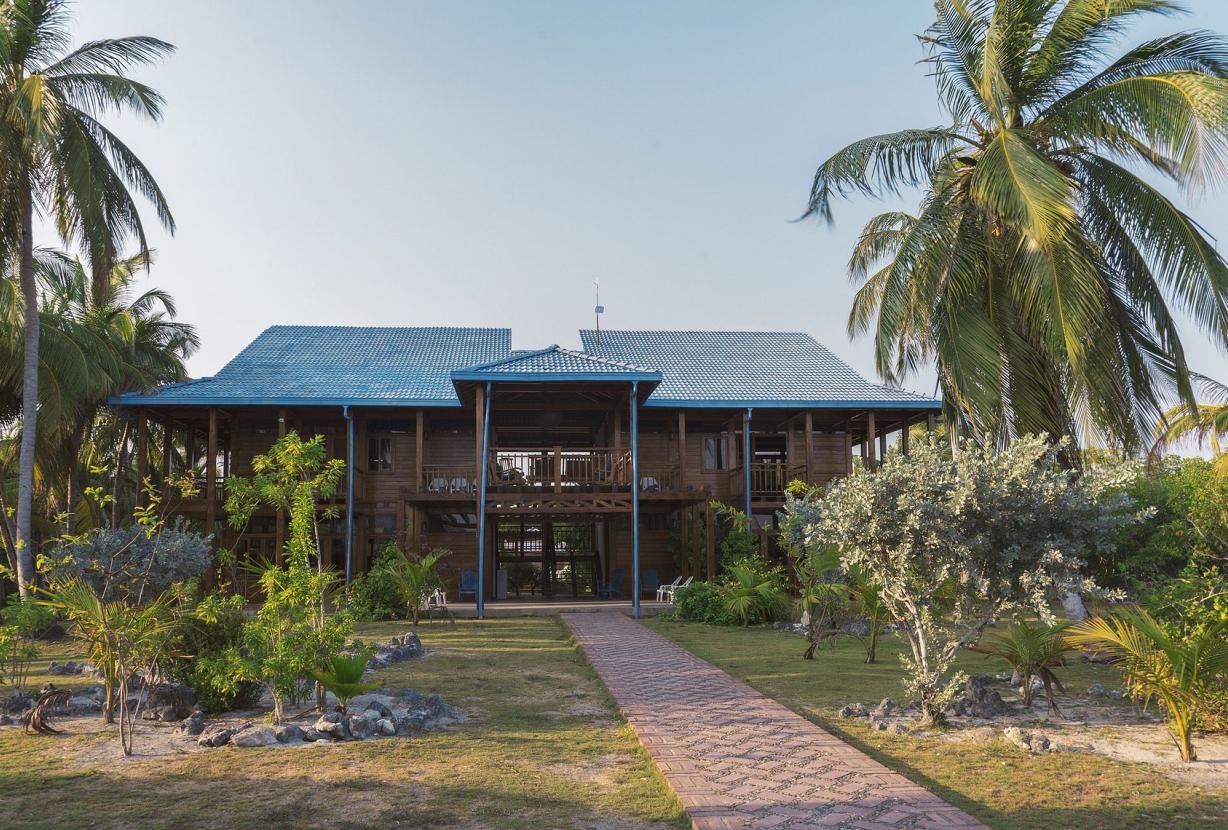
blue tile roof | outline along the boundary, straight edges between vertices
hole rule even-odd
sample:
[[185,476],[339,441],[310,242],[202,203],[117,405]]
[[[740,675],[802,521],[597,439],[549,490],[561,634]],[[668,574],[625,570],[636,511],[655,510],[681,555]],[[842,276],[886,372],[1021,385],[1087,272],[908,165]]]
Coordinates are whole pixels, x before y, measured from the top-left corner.
[[779,407],[938,408],[934,399],[868,382],[811,337],[802,333],[693,331],[602,331],[600,348],[594,330],[580,331],[584,352],[554,347],[535,351],[512,350],[510,328],[274,326],[267,329],[214,376],[162,387],[149,394],[132,393],[119,396],[116,403],[164,405],[350,405],[457,406],[459,402],[454,381],[499,380],[642,380],[652,391],[646,406],[729,407]]
[[505,359],[452,372],[453,381],[483,381],[584,380],[595,381],[606,380],[658,382],[662,379],[660,372],[625,362],[600,357],[552,345],[546,349],[516,353]]
[[277,326],[268,328],[214,376],[160,388],[150,395],[121,395],[119,403],[194,404],[276,404],[455,405],[459,403],[450,375],[454,369],[504,359],[511,354],[511,332],[508,328]]
[[938,408],[939,402],[925,396],[869,382],[806,333],[789,332],[675,331],[601,331],[599,346],[596,330],[580,331],[585,352],[607,358],[660,369],[664,379],[647,401],[647,406],[734,406],[883,407]]

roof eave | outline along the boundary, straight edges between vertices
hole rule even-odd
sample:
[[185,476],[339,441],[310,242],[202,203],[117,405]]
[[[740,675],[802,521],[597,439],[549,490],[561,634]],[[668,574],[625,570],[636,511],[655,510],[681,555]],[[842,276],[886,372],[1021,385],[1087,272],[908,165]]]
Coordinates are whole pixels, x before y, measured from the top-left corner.
[[875,409],[896,410],[901,409],[940,410],[942,405],[941,401],[933,400],[892,401],[872,400],[789,400],[783,399],[751,400],[739,399],[701,400],[678,398],[661,398],[651,397],[645,403],[645,407],[662,407],[708,409],[744,409],[748,408],[781,409],[790,408],[803,409]]

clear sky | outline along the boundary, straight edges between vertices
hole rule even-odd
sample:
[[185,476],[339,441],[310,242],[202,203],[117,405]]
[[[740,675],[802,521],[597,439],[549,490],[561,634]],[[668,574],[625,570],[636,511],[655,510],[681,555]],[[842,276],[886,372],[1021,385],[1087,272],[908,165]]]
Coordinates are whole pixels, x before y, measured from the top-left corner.
[[[840,206],[835,227],[799,222],[815,166],[839,147],[868,134],[943,122],[914,35],[926,26],[932,7],[926,0],[832,0],[752,2],[311,2],[307,0],[78,0],[76,40],[130,34],[156,35],[179,47],[173,57],[141,75],[169,99],[165,120],[157,127],[126,119],[115,127],[151,168],[166,192],[179,225],[178,234],[150,233],[160,257],[150,279],[176,296],[183,318],[198,325],[204,346],[189,368],[195,376],[211,374],[267,325],[278,323],[511,326],[516,347],[578,346],[577,329],[593,324],[593,280],[600,278],[605,327],[806,330],[872,377],[871,343],[847,340],[845,320],[852,292],[843,268],[861,222],[884,205],[862,200]],[[1228,1],[1191,0],[1192,15],[1136,27],[1130,42],[1182,27],[1228,32]],[[1228,245],[1228,191],[1183,202],[1211,233]],[[1187,327],[1187,350],[1196,368],[1225,377],[1225,357]],[[919,378],[912,387],[932,392],[932,379]]]

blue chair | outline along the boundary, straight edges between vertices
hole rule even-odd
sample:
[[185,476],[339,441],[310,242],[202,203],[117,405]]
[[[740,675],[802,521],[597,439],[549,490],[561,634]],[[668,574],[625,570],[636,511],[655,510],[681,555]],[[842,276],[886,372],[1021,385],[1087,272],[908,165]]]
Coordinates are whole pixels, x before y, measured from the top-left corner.
[[641,594],[646,592],[651,593],[656,592],[660,585],[659,579],[655,569],[648,569],[643,571],[641,575],[640,586]]
[[598,599],[606,599],[621,598],[626,574],[625,568],[619,567],[613,571],[610,582],[605,586],[598,589],[597,595]]
[[477,575],[475,571],[467,570],[462,572],[458,592],[459,598],[463,601],[467,595],[473,597],[476,602],[477,594]]

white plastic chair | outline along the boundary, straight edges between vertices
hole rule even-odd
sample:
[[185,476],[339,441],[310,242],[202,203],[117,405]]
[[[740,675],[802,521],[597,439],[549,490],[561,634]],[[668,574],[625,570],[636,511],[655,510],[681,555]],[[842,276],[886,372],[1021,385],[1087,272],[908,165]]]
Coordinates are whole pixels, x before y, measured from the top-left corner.
[[675,589],[683,579],[681,575],[674,579],[672,583],[664,584],[658,586],[656,600],[662,602],[666,600],[667,595]]
[[665,597],[666,601],[673,603],[675,600],[676,590],[687,587],[693,582],[694,578],[693,576],[688,576],[684,582],[670,587]]

